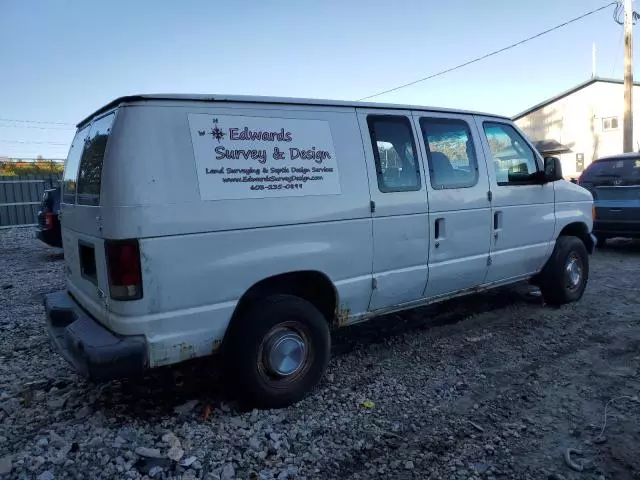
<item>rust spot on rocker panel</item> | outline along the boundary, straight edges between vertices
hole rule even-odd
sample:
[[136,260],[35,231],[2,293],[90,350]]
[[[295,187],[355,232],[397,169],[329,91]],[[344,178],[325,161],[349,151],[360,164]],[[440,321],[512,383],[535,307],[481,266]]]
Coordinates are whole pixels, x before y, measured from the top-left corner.
[[348,323],[351,312],[349,308],[345,305],[340,305],[336,312],[335,322],[338,327],[346,326]]

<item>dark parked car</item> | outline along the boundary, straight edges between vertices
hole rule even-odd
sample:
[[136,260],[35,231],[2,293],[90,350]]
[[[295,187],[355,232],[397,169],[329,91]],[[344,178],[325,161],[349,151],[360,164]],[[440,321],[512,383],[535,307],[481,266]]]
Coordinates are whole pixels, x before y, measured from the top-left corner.
[[61,191],[60,187],[46,190],[45,189],[38,214],[38,225],[36,235],[43,242],[51,246],[58,247],[62,247],[61,228],[59,218]]
[[595,161],[583,172],[578,181],[579,185],[591,191],[594,198],[595,217],[593,232],[597,238],[599,248],[603,246],[608,238],[617,237],[640,238],[640,152],[631,153],[601,158]]

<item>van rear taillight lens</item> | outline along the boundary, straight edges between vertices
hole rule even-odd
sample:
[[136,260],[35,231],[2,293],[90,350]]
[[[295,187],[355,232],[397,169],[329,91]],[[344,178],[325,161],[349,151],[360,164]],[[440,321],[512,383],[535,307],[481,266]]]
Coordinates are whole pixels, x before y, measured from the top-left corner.
[[137,300],[142,298],[142,283],[141,266],[139,244],[137,240],[119,240],[105,242],[110,293],[110,297],[115,300],[127,301],[128,300]]
[[53,227],[53,216],[54,214],[50,212],[46,212],[48,213],[45,213],[45,227],[48,229]]

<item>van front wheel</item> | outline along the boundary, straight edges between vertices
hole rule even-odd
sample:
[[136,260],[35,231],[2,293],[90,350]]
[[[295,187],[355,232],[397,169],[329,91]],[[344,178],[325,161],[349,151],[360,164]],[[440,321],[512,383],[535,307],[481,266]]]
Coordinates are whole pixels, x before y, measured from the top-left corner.
[[558,306],[579,300],[582,296],[587,284],[589,273],[589,258],[585,245],[579,238],[571,236],[562,236],[557,239],[555,247],[551,257],[548,261],[540,275],[540,289],[544,299],[550,305]]
[[290,295],[275,295],[257,301],[245,309],[229,328],[223,349],[223,368],[226,372],[231,385],[245,406],[263,408],[279,408],[288,406],[300,400],[316,386],[326,370],[330,355],[330,335],[327,321],[316,307],[304,299]]

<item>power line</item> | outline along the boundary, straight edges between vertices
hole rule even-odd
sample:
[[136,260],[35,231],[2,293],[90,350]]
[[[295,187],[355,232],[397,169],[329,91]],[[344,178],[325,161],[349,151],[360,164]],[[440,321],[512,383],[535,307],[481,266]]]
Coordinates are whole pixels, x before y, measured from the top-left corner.
[[[624,9],[624,4],[620,1],[618,1],[613,13],[613,19],[618,25],[623,26],[625,14]],[[632,14],[632,21],[635,26],[636,21],[640,19],[640,13],[633,11]],[[612,72],[611,76],[614,77],[615,73],[616,66],[618,62],[615,57],[612,67]],[[620,37],[618,42],[621,47],[624,44],[622,43],[624,30],[622,28],[620,32]]]
[[586,13],[539,33],[507,46],[491,52],[463,63],[428,76],[409,82],[393,88],[360,98],[358,101],[362,101],[405,88],[445,74],[469,65],[485,59],[508,50],[537,38],[575,22],[609,7],[619,3],[616,1]]
[[[624,6],[622,2],[618,1],[613,13],[613,19],[618,25],[623,26],[624,24],[624,16],[625,18]],[[639,18],[640,20],[640,13],[633,11],[632,14],[632,21],[634,25]]]
[[42,141],[34,141],[12,140],[4,140],[0,139],[0,142],[5,143],[27,144],[40,145],[62,146],[69,146],[69,144],[65,143],[52,142]]
[[35,125],[23,124],[25,125],[15,124],[4,124],[0,123],[0,128],[13,128],[36,129],[40,130],[59,131],[68,131],[73,130],[73,127],[69,127],[55,126],[47,127]]
[[71,123],[62,122],[40,121],[32,120],[16,119],[0,118],[0,121],[19,123],[31,124],[48,125],[57,125],[70,126],[74,127],[75,125]]

